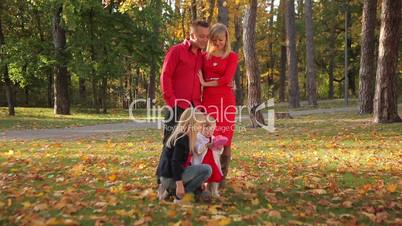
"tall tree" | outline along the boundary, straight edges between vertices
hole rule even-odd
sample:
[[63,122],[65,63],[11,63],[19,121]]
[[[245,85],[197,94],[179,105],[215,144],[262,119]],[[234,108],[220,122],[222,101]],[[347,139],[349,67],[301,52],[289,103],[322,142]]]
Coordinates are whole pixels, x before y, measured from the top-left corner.
[[[6,62],[0,69],[1,72],[2,70],[4,85],[5,83],[5,88],[8,106],[8,115],[13,116],[15,115],[15,95],[12,81],[10,79],[9,74],[8,65]],[[0,17],[0,48],[5,44],[5,40],[2,27],[2,21]],[[2,3],[0,3],[0,13],[2,10]]]
[[273,47],[274,39],[274,4],[275,0],[271,0],[267,2],[270,6],[269,17],[268,27],[269,33],[269,37],[268,54],[269,56],[268,69],[269,67],[267,79],[269,97],[275,96],[273,94],[273,88],[274,74],[275,60]]
[[312,8],[313,8],[312,4],[312,0],[305,0],[304,8],[305,14],[305,18],[306,40],[306,48],[307,70],[307,87],[308,105],[317,105],[317,99],[316,76],[316,67],[314,57],[314,44],[313,25]]
[[259,127],[264,123],[264,119],[261,111],[257,111],[258,106],[261,104],[261,99],[260,74],[256,52],[256,33],[255,29],[256,27],[257,5],[257,0],[249,0],[249,6],[246,10],[244,17],[243,24],[243,48],[245,60],[246,70],[247,75],[248,79],[248,105],[251,123],[252,123],[252,127]]
[[279,19],[280,26],[281,32],[280,34],[281,38],[280,59],[280,68],[279,89],[279,101],[281,102],[285,102],[286,79],[286,65],[287,61],[286,34],[286,27],[285,23],[286,17],[286,0],[280,0]]
[[293,108],[300,107],[299,94],[299,87],[297,67],[296,39],[295,13],[295,7],[294,0],[286,0],[286,29],[287,37],[286,41],[287,49],[287,58],[288,72],[289,84],[288,88],[289,94],[289,106]]
[[388,0],[382,0],[381,21],[381,27],[380,31],[378,57],[376,78],[376,82],[374,104],[374,123],[380,123],[398,122],[402,121],[398,114],[397,89],[397,84],[398,74],[397,70],[399,46],[402,1]]
[[197,4],[196,0],[191,0],[190,10],[191,16],[191,20],[193,21],[197,19]]
[[208,16],[207,21],[210,25],[211,23],[213,18],[215,5],[216,1],[217,0],[209,0]]
[[228,10],[227,1],[225,0],[218,0],[218,22],[226,25],[227,27],[228,23],[229,14]]
[[67,66],[66,45],[66,36],[65,31],[61,24],[63,5],[57,5],[54,11],[53,20],[53,39],[56,55],[57,62],[55,68],[54,91],[54,110],[55,114],[60,114],[65,115],[70,114],[69,87],[69,82],[70,78],[68,73]]
[[359,77],[360,75],[359,90],[359,98],[360,102],[359,111],[362,114],[366,114],[373,113],[373,105],[375,81],[375,38],[376,16],[377,0],[365,0],[363,8],[362,24],[361,39],[361,49],[360,68]]
[[[237,53],[239,52],[241,46],[242,32],[242,19],[240,13],[240,5],[236,3],[235,11],[236,15],[234,20],[235,34],[235,41],[233,46],[233,50]],[[243,104],[243,90],[241,84],[241,77],[240,64],[239,62],[236,72],[235,76],[236,96],[236,101],[239,106]]]

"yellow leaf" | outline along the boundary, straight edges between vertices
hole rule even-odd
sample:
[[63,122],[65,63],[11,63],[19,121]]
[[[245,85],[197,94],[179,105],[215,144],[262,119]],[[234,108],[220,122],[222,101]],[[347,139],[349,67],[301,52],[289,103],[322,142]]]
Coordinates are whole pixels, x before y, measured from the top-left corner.
[[397,186],[396,184],[389,184],[386,186],[386,190],[391,193],[396,192]]
[[259,203],[260,203],[258,198],[255,199],[251,201],[252,205],[259,205]]
[[109,181],[113,182],[116,181],[117,177],[117,175],[115,174],[110,175],[108,177]]
[[24,208],[29,208],[31,205],[31,203],[27,201],[25,202],[22,203],[22,204]]
[[170,218],[175,218],[177,216],[177,212],[174,210],[172,209],[167,211],[167,216]]
[[231,219],[226,217],[225,217],[221,219],[220,219],[218,224],[221,226],[229,225],[231,223]]
[[182,202],[187,203],[189,203],[194,202],[194,198],[193,194],[190,193],[186,193],[182,199]]

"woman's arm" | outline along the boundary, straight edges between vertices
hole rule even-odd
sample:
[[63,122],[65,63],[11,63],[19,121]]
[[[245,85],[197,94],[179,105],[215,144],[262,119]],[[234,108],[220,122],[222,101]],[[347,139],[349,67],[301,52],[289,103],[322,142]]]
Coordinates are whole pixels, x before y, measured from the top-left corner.
[[202,87],[209,87],[224,86],[228,86],[233,88],[233,78],[236,72],[238,64],[238,58],[237,54],[233,53],[231,53],[228,57],[228,65],[225,71],[223,76],[220,79],[212,81],[206,82],[203,77],[203,75],[201,71],[200,70],[198,74]]
[[176,143],[172,151],[173,151],[171,162],[173,178],[176,181],[181,181],[182,179],[182,175],[184,171],[184,166],[183,166],[186,161],[188,156],[189,150],[188,138],[186,136],[181,138],[176,142]]
[[198,73],[198,76],[200,80],[200,82],[203,88],[204,87],[209,87],[218,86],[218,82],[216,81],[212,81],[206,82],[203,77],[203,76],[201,69]]
[[232,53],[229,54],[228,59],[228,63],[225,71],[223,76],[218,80],[216,81],[219,87],[220,86],[226,86],[231,82],[233,81],[233,78],[236,72],[238,64],[238,58],[237,54],[232,52]]

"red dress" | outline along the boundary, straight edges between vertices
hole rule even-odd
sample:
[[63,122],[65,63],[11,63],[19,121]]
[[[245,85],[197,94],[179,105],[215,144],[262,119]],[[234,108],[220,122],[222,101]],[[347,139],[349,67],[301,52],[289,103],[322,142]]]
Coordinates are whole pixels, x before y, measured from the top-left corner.
[[207,164],[211,167],[212,171],[212,173],[210,177],[208,178],[207,182],[210,183],[215,182],[217,183],[222,181],[223,176],[221,172],[221,169],[219,169],[217,164],[215,162],[213,155],[213,151],[212,149],[208,149],[206,154],[202,162],[203,164]]
[[220,135],[226,136],[229,139],[225,146],[230,146],[235,128],[236,100],[234,92],[232,88],[227,85],[234,80],[233,79],[236,72],[238,61],[238,55],[234,52],[232,52],[224,58],[215,56],[208,57],[207,54],[204,54],[202,69],[205,82],[216,80],[218,82],[218,86],[214,87],[204,87],[202,104],[206,109],[207,113],[216,119],[217,123],[214,133],[215,136]]

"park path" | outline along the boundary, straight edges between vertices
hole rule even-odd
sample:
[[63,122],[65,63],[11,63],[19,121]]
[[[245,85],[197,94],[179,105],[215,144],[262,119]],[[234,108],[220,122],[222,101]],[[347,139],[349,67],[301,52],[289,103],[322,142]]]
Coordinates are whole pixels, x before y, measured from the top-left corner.
[[[122,133],[140,129],[158,128],[158,123],[161,123],[156,121],[150,122],[140,122],[129,121],[120,123],[101,124],[89,126],[66,128],[42,129],[16,130],[11,130],[0,133],[0,141],[21,140],[48,139],[76,139],[94,136],[102,136],[107,135],[113,133]],[[291,116],[301,116],[315,114],[325,114],[330,113],[351,112],[358,110],[356,106],[352,107],[348,107],[324,109],[317,109],[294,111],[289,111]],[[248,115],[242,115],[242,120],[248,119]]]

